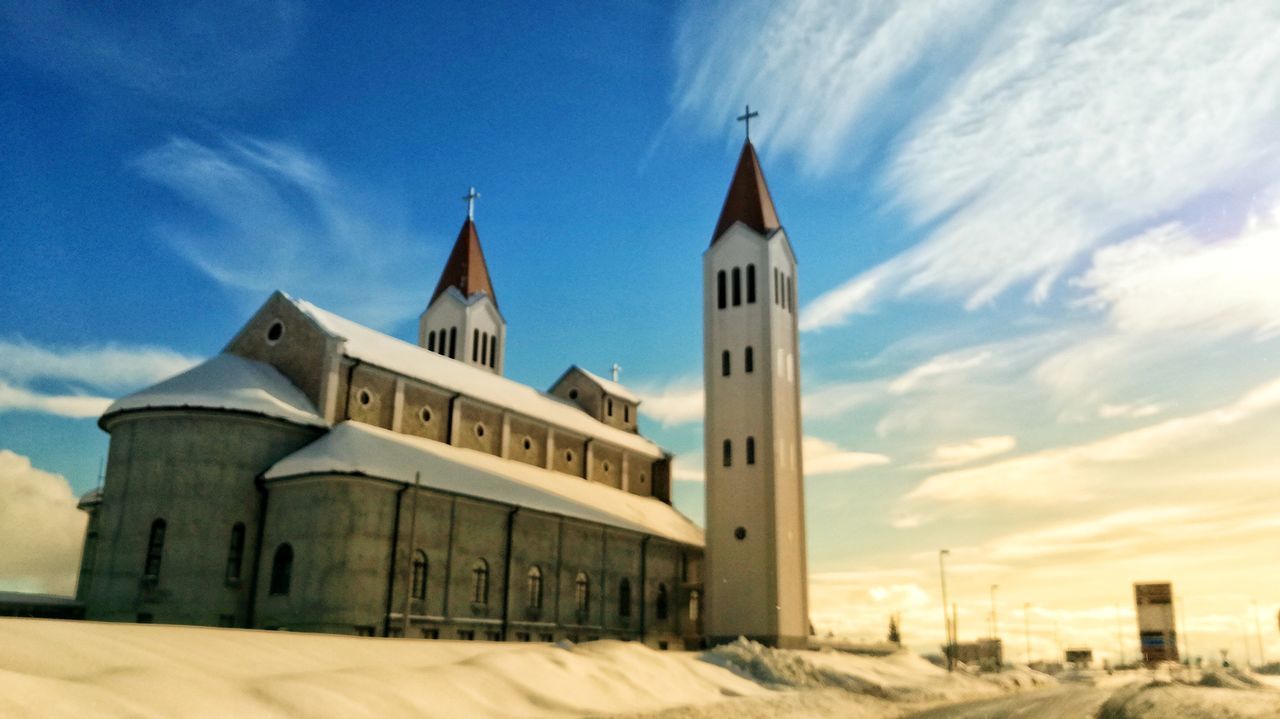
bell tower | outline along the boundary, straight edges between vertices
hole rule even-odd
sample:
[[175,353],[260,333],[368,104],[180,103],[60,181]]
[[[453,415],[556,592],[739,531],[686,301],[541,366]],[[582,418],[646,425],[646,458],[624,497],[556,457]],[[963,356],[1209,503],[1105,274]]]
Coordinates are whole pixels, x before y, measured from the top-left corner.
[[474,200],[480,196],[472,187],[464,199],[468,204],[468,212],[433,294],[419,321],[419,345],[434,352],[501,375],[505,348],[505,321],[500,312],[480,244],[474,218]]
[[807,646],[809,630],[796,306],[796,261],[786,234],[779,221],[758,158],[748,134],[709,247],[703,255],[706,521],[705,631],[710,643],[730,642],[741,635],[772,646],[799,648]]

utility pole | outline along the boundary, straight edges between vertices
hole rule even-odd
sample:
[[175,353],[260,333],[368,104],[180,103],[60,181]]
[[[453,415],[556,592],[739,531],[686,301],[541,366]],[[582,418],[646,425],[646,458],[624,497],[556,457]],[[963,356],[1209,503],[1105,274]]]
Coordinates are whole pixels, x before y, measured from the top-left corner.
[[1114,605],[1116,622],[1118,647],[1120,659],[1120,665],[1122,666],[1126,664],[1124,649],[1124,645],[1119,604]]
[[1030,603],[1024,603],[1024,635],[1026,647],[1026,664],[1030,666],[1030,650],[1031,652],[1029,629],[1029,621]]
[[414,589],[413,565],[416,560],[416,549],[415,545],[416,535],[417,504],[420,482],[420,472],[415,472],[414,485],[410,513],[411,511],[409,533],[408,554],[410,570],[409,575],[409,580],[406,584],[403,608],[402,636],[408,639],[410,628],[410,616],[412,605],[412,596]]
[[996,596],[998,585],[992,584],[990,588],[991,606],[991,636],[995,639],[999,638],[997,615]]
[[1178,612],[1180,619],[1179,623],[1182,628],[1181,632],[1182,640],[1182,649],[1186,666],[1191,667],[1192,663],[1192,658],[1189,645],[1189,639],[1188,622],[1185,610],[1185,605],[1181,596],[1179,596],[1176,601]]
[[944,651],[948,672],[953,671],[954,655],[954,629],[952,620],[947,611],[948,603],[945,575],[945,565],[944,560],[950,551],[946,549],[940,549],[939,554],[939,560],[942,600],[942,605],[944,617],[945,644]]

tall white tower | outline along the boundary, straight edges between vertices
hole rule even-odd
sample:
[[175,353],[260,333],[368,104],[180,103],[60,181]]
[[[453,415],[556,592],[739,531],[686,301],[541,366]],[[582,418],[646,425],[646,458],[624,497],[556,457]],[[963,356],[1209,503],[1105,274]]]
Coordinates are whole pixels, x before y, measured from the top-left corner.
[[806,647],[809,629],[796,307],[796,259],[780,223],[755,151],[748,138],[743,148],[710,246],[703,255],[706,521],[705,633],[712,644],[731,641],[742,635],[771,646]]
[[502,375],[505,345],[505,321],[499,310],[473,219],[472,203],[477,196],[473,189],[467,198],[469,202],[468,216],[461,229],[433,294],[419,321],[419,345],[429,350]]

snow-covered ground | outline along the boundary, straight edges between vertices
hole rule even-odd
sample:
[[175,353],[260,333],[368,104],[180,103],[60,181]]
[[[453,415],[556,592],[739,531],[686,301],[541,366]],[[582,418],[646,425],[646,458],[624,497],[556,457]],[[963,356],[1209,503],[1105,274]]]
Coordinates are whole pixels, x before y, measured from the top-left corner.
[[833,652],[778,652],[744,641],[708,652],[659,652],[637,644],[607,641],[576,645],[555,645],[379,639],[245,630],[0,618],[0,717],[14,717],[555,717],[624,714],[668,717],[895,716],[929,704],[982,697],[1053,681],[1027,670],[1004,673],[996,680],[948,673],[907,652],[874,658]]

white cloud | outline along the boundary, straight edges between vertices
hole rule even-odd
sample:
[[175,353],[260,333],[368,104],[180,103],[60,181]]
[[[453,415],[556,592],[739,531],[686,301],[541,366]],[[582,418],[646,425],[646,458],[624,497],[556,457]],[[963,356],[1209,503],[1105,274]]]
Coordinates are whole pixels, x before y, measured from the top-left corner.
[[50,348],[36,345],[20,339],[10,340],[0,339],[0,376],[21,383],[28,383],[34,380],[59,380],[100,387],[130,387],[148,384],[178,374],[196,364],[199,360],[164,348],[142,346],[130,347],[111,344],[94,346]]
[[980,351],[976,352],[958,352],[935,357],[923,364],[915,367],[900,376],[890,383],[889,390],[894,394],[904,394],[910,392],[931,381],[978,367],[989,361],[992,355],[989,351]]
[[111,403],[111,399],[86,395],[49,395],[13,386],[0,379],[0,413],[11,411],[22,411],[35,412],[73,418],[88,418],[100,416]]
[[873,466],[889,464],[890,458],[882,454],[845,450],[831,442],[814,437],[804,437],[802,443],[804,470],[806,476],[851,472]]
[[142,154],[135,164],[143,176],[177,193],[202,213],[203,220],[194,216],[157,225],[156,232],[180,255],[214,279],[241,293],[248,306],[257,306],[271,290],[283,289],[382,328],[419,312],[422,306],[406,301],[404,287],[422,287],[421,269],[428,266],[424,242],[410,235],[393,210],[366,205],[361,189],[335,176],[320,159],[290,144],[253,138],[225,138],[218,145],[205,145],[187,138],[177,137]]
[[704,461],[701,451],[677,455],[673,460],[672,476],[675,481],[705,482]]
[[77,501],[65,479],[33,467],[27,457],[3,448],[0,452],[0,589],[70,595],[74,590],[86,522],[86,516],[76,508]]
[[1100,465],[1133,461],[1181,449],[1217,436],[1224,430],[1280,406],[1280,382],[1280,377],[1255,388],[1231,404],[1197,414],[1172,419],[1084,444],[1046,450],[970,469],[957,470],[933,475],[907,495],[907,499],[967,503],[1043,504],[1050,505],[1087,499],[1094,477],[1087,470]]
[[704,393],[701,379],[685,378],[661,387],[637,388],[637,392],[643,400],[639,410],[645,415],[657,420],[665,427],[675,426],[700,421],[704,414]]
[[1280,6],[1243,0],[1137,0],[1119,5],[1101,0],[1008,3],[924,2],[854,6],[834,0],[777,5],[749,2],[708,6],[687,16],[677,43],[676,115],[694,120],[705,133],[723,135],[726,118],[746,101],[768,108],[757,134],[764,151],[792,153],[812,172],[857,170],[878,148],[890,148],[881,187],[916,227],[929,228],[926,240],[815,299],[802,311],[802,330],[827,328],[892,297],[924,293],[963,299],[968,307],[982,306],[1016,285],[1028,285],[1030,299],[1041,303],[1081,254],[1157,217],[1168,217],[1209,193],[1250,193],[1252,181],[1273,171],[1280,156],[1280,141],[1271,130],[1280,119],[1280,45],[1271,41],[1280,29]]
[[1142,418],[1157,415],[1165,408],[1160,404],[1140,402],[1138,403],[1104,404],[1098,408],[1098,417],[1105,419],[1120,418]]
[[1016,447],[1017,442],[1015,437],[1008,435],[1001,435],[976,438],[962,443],[942,445],[938,447],[933,451],[931,460],[927,466],[947,466],[963,464],[991,457],[1011,451]]

